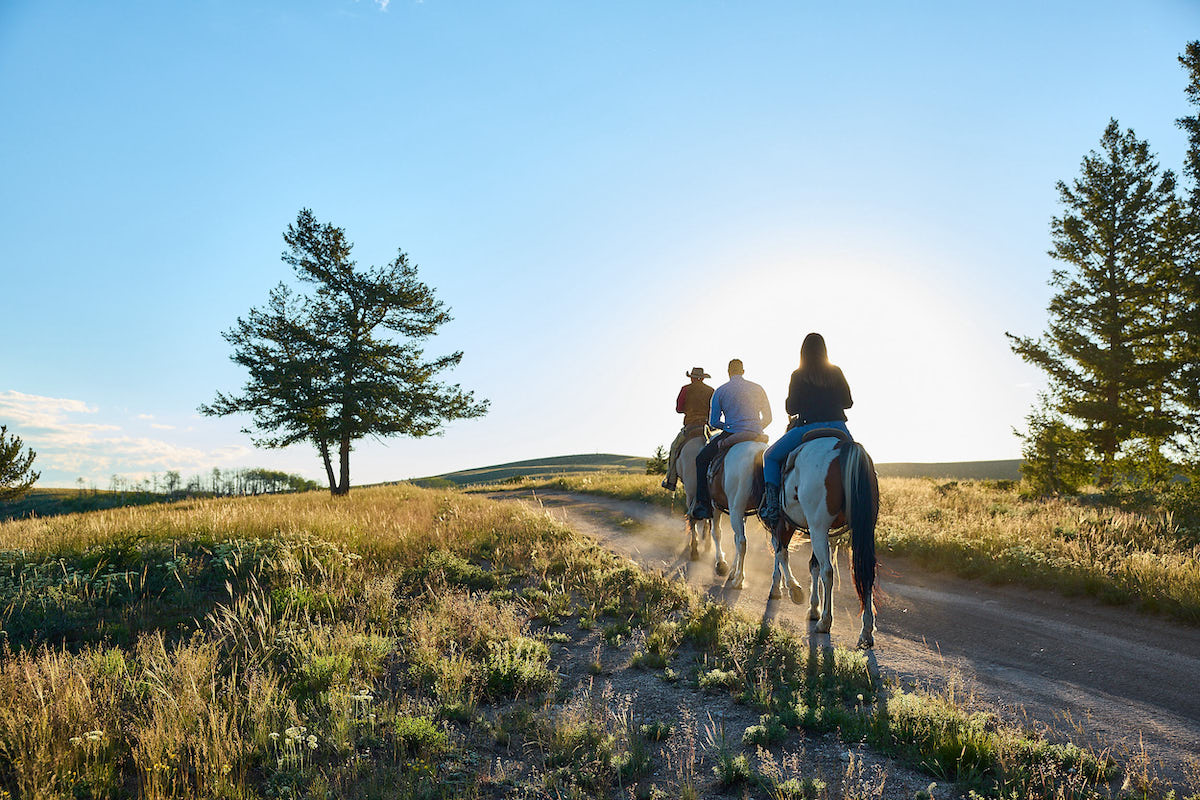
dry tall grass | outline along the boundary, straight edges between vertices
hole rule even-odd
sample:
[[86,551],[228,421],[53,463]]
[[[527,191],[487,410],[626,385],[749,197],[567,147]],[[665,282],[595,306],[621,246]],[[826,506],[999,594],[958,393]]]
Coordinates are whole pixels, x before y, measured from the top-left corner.
[[[662,669],[665,681],[677,681],[681,649],[691,648],[693,685],[733,693],[764,712],[764,731],[839,731],[973,786],[1051,797],[1062,789],[1069,765],[1089,758],[1072,751],[1067,757],[1012,730],[981,725],[944,700],[894,692],[888,710],[861,654],[814,650],[783,630],[745,620],[661,575],[646,574],[533,510],[461,494],[399,486],[362,490],[337,500],[319,494],[214,500],[0,524],[0,561],[11,569],[0,590],[9,642],[0,653],[0,791],[27,798],[474,797],[495,786],[474,756],[474,748],[499,736],[524,736],[531,777],[519,788],[530,797],[589,796],[653,774],[652,753],[661,751],[681,793],[695,796],[699,782],[696,725],[683,723],[664,751],[626,717],[562,702],[550,644],[572,638],[554,627],[569,616],[581,635],[594,625],[638,643],[641,668]],[[1049,766],[1036,792],[1022,770],[1034,759]],[[1092,759],[1087,793],[1107,779],[1107,767]],[[974,520],[974,500],[953,513]],[[918,512],[890,506],[891,520]],[[127,588],[103,588],[120,572]],[[164,603],[191,615],[162,614]],[[52,623],[69,614],[70,629]]]

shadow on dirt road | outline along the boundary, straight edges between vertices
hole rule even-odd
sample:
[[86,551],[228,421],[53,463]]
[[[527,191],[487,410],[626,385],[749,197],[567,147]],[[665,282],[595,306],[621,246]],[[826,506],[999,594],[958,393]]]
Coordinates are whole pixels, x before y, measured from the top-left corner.
[[[876,646],[869,656],[885,675],[905,684],[953,693],[960,705],[995,711],[1008,720],[1053,736],[1060,735],[1111,751],[1123,760],[1147,758],[1167,782],[1184,783],[1187,761],[1200,758],[1200,631],[1123,608],[1103,606],[1089,599],[969,581],[921,569],[899,558],[881,557],[876,591],[877,625]],[[793,629],[820,646],[826,636],[812,633],[806,615],[809,590],[807,543],[793,544],[792,571],[805,588],[804,603],[797,606],[788,599],[768,600],[773,561],[766,533],[756,520],[749,520],[745,589],[727,590],[724,578],[716,575],[711,541],[697,562],[690,562],[681,511],[674,516],[648,504],[560,492],[497,492],[491,497],[528,502],[646,567],[679,577],[719,601]],[[834,597],[833,643],[853,648],[859,632],[858,601],[851,583],[845,548],[839,549],[839,578]],[[726,517],[721,522],[722,546],[730,559],[734,538]]]

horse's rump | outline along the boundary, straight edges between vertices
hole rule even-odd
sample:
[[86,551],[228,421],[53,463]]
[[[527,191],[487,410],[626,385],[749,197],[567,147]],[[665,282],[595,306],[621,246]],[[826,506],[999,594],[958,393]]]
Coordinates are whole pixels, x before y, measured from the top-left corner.
[[[729,502],[725,492],[724,477],[725,460],[730,448],[735,444],[749,441],[766,442],[766,435],[746,434],[735,434],[720,442],[718,453],[710,464],[707,477],[709,485],[710,495],[714,508],[725,513],[729,513]],[[756,514],[762,499],[765,487],[763,460],[764,451],[760,450],[754,456],[754,475],[751,490],[751,495],[748,501],[749,507],[745,510],[747,514]],[[727,446],[726,442],[736,437],[742,437]]]

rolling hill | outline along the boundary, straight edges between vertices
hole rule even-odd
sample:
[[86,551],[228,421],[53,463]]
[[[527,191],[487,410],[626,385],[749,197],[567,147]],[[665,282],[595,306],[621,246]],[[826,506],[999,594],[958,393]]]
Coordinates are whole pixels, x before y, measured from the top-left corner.
[[[645,468],[646,457],[609,454],[579,454],[520,461],[488,466],[414,479],[412,483],[426,487],[452,485],[461,486],[500,482],[522,477],[543,478],[566,473],[608,472],[641,473]],[[877,464],[877,472],[884,477],[925,477],[950,480],[1019,480],[1020,460],[927,463],[910,463],[904,462]]]

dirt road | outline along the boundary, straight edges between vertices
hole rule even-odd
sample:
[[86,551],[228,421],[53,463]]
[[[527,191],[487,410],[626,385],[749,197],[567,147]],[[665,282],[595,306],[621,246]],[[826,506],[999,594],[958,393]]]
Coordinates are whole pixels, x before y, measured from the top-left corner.
[[[871,655],[885,677],[956,693],[961,703],[990,709],[1029,727],[1107,748],[1124,759],[1145,755],[1151,768],[1172,784],[1190,784],[1188,763],[1200,757],[1200,630],[1081,598],[1066,598],[1055,593],[977,583],[922,570],[904,560],[881,557],[876,595],[877,625],[876,645]],[[809,635],[807,544],[793,545],[792,570],[805,588],[804,605],[767,598],[773,562],[766,534],[756,520],[749,520],[745,589],[727,591],[724,578],[715,575],[711,548],[697,562],[689,562],[682,517],[645,504],[564,492],[500,492],[493,496],[529,502],[645,566],[674,574],[716,598]],[[833,643],[853,648],[858,636],[858,606],[842,547],[839,585],[835,591]],[[731,560],[732,534],[727,517],[722,523],[722,545]]]

